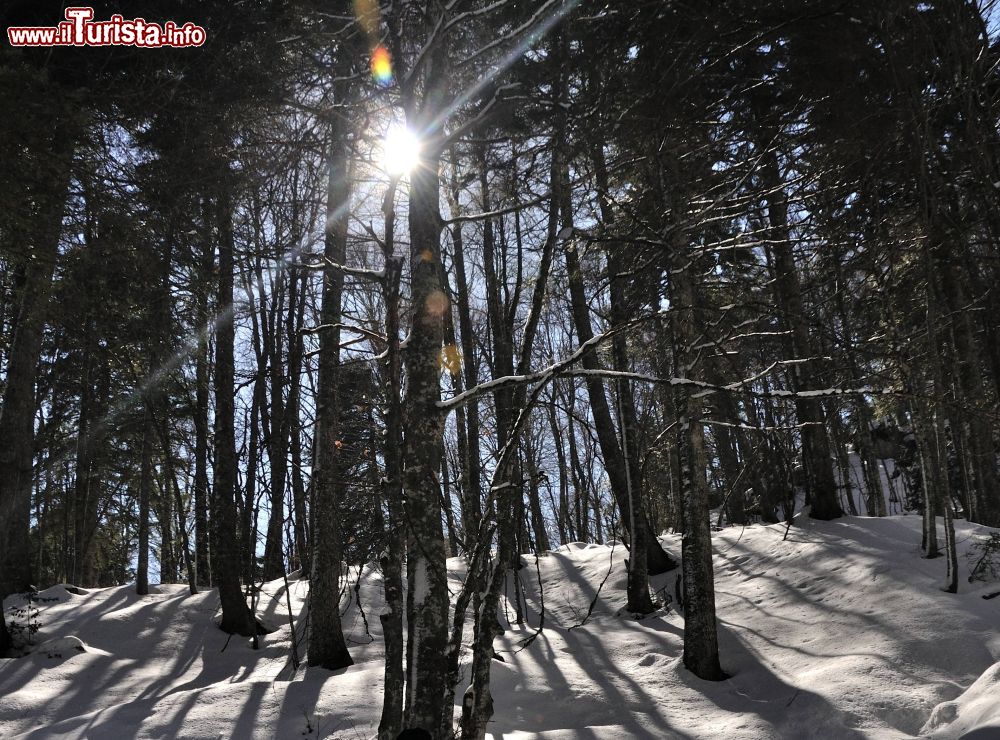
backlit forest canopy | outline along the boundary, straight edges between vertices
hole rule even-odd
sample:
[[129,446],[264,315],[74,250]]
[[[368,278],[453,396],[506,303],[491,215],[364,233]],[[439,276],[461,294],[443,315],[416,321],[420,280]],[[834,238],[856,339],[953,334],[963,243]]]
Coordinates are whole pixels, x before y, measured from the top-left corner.
[[[380,737],[394,738],[406,726],[449,737],[463,639],[472,649],[459,734],[480,739],[494,710],[489,677],[502,604],[524,622],[517,575],[532,555],[571,542],[618,542],[628,549],[627,611],[645,615],[659,606],[648,577],[678,569],[676,596],[684,605],[684,665],[702,679],[721,680],[712,562],[712,527],[788,520],[803,503],[814,519],[911,513],[923,516],[923,555],[939,560],[943,585],[958,589],[954,519],[1000,528],[997,418],[1000,399],[1000,53],[988,0],[720,0],[716,2],[553,0],[250,0],[240,1],[94,3],[95,14],[195,22],[207,30],[202,47],[0,48],[0,597],[62,582],[88,587],[179,582],[220,591],[223,631],[258,639],[255,587],[296,570],[310,582],[308,647],[299,658],[334,670],[352,663],[338,609],[347,565],[376,563],[384,579],[385,683]],[[13,1],[0,10],[4,26],[52,26],[64,19],[60,4]],[[450,591],[445,560],[466,560],[465,586]],[[681,551],[665,552],[656,535],[683,532]],[[4,623],[0,653],[12,646]]]

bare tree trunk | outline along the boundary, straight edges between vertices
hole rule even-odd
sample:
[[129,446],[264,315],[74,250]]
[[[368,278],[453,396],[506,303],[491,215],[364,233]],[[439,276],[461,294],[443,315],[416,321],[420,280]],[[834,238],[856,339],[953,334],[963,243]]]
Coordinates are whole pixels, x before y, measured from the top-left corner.
[[[834,457],[841,482],[838,488],[843,491],[843,499],[838,495],[838,500],[846,499],[849,513],[855,516],[859,514],[854,497],[850,462],[847,447],[847,438],[844,430],[844,426],[838,410],[834,409],[832,413],[828,413],[829,436],[834,448]],[[869,501],[867,506],[874,506],[876,502]]]
[[[633,613],[649,613],[655,609],[648,588],[648,551],[655,550],[655,534],[646,522],[637,429],[637,417],[632,386],[627,378],[621,377],[617,382],[617,412],[621,450],[621,458],[627,491],[629,520],[627,526],[632,538],[630,546],[627,610]],[[630,318],[630,298],[621,251],[624,246],[610,242],[605,249],[610,293],[611,321],[614,326],[623,327]],[[602,143],[597,143],[592,152],[601,216],[605,227],[614,228],[615,218],[608,197],[609,182]],[[615,372],[626,373],[630,371],[627,336],[622,330],[612,338],[612,362]],[[654,543],[647,543],[646,538],[654,537]]]
[[[242,496],[237,482],[236,502],[239,525],[239,550],[241,578],[246,585],[255,582],[257,572],[256,536],[257,530],[257,501],[258,467],[261,461],[259,449],[260,441],[262,410],[266,404],[265,389],[266,383],[262,373],[258,373],[253,385],[250,408],[247,417],[245,441],[246,445],[246,465]],[[242,455],[237,452],[237,463]]]
[[306,497],[302,464],[302,447],[300,422],[301,388],[301,376],[303,369],[304,344],[301,330],[304,323],[304,313],[306,301],[304,271],[301,277],[296,270],[292,278],[287,328],[289,383],[287,410],[289,421],[289,445],[290,449],[294,551],[297,565],[305,575],[309,569],[309,551],[307,527]]
[[160,557],[161,583],[175,583],[178,576],[178,565],[175,548],[173,528],[173,512],[172,493],[168,480],[161,475],[158,482],[158,518],[161,535]]
[[[722,471],[724,484],[720,489],[725,506],[727,524],[747,524],[744,491],[745,483],[742,479],[741,468],[737,453],[735,435],[729,427],[723,426],[717,426],[712,429],[717,454]],[[724,410],[721,415],[726,422],[731,422],[731,418]]]
[[140,459],[138,530],[138,548],[136,578],[136,593],[141,596],[149,594],[148,567],[150,502],[152,491],[152,452],[153,446],[149,437],[152,432],[151,418],[148,410],[144,410],[141,436]]
[[255,633],[255,624],[240,586],[240,554],[237,538],[236,490],[237,474],[237,459],[235,433],[235,376],[234,345],[235,339],[233,293],[234,267],[234,238],[232,226],[233,209],[228,192],[223,192],[218,204],[218,272],[216,338],[216,356],[214,377],[215,403],[215,441],[214,480],[212,494],[213,566],[219,590],[222,612],[221,629],[227,633],[249,636]]
[[[626,462],[620,447],[602,380],[589,375],[586,384],[597,434],[613,494],[618,506],[622,522],[629,535],[630,552],[639,547],[644,548],[647,558],[648,573],[655,575],[676,567],[676,563],[664,552],[648,523],[641,505],[632,506],[630,497],[633,492],[629,485],[629,477],[626,473]],[[581,343],[589,342],[594,336],[584,291],[581,267],[575,246],[571,245],[565,252],[569,277],[571,306],[578,338]],[[581,360],[585,370],[600,370],[599,360],[594,352],[587,352]],[[641,593],[644,586],[640,584],[634,587]]]
[[[209,505],[208,451],[209,447],[209,323],[211,319],[209,311],[209,289],[200,281],[194,288],[195,298],[195,312],[198,329],[196,358],[194,424],[195,436],[195,460],[194,495],[196,555],[195,559],[198,585],[207,587],[215,583],[210,569],[209,548],[210,539],[208,510]],[[213,263],[211,244],[206,235],[199,267],[201,276],[206,283],[212,271]],[[205,208],[206,226],[207,231],[208,214]]]
[[993,428],[983,403],[987,396],[982,373],[982,360],[964,283],[959,277],[950,245],[941,243],[935,251],[935,275],[941,280],[940,294],[950,317],[957,370],[958,387],[965,405],[971,408],[965,413],[957,403],[953,413],[956,418],[951,419],[953,434],[965,436],[973,474],[973,489],[967,493],[971,506],[970,519],[991,527],[1000,527],[1000,481],[997,474],[997,457],[993,437]]
[[171,445],[168,421],[165,416],[159,419],[158,433],[164,456],[163,460],[167,485],[172,491],[174,504],[177,516],[176,521],[181,542],[183,559],[189,591],[193,595],[199,592],[190,548],[184,503],[182,499],[180,484],[177,477]]
[[[285,573],[284,525],[286,520],[284,511],[285,493],[287,478],[290,425],[287,405],[283,392],[287,381],[282,360],[282,336],[279,331],[278,318],[282,313],[285,292],[282,287],[274,299],[275,305],[267,325],[262,324],[265,354],[268,358],[270,381],[269,429],[266,438],[270,470],[270,515],[266,534],[263,577],[265,581],[281,578]],[[289,313],[293,310],[289,299]]]
[[[574,491],[577,535],[580,541],[589,542],[590,534],[590,498],[586,478],[583,471],[578,446],[578,442],[576,434],[575,411],[576,393],[568,393],[567,408],[567,435],[569,443],[569,466],[571,471]],[[600,534],[598,530],[597,536],[600,543]]]
[[947,566],[946,584],[943,590],[949,593],[958,593],[958,571],[956,538],[954,522],[954,510],[952,500],[947,500],[943,504],[945,547]]
[[97,525],[97,502],[100,492],[100,477],[96,451],[100,449],[104,431],[101,425],[101,403],[99,399],[100,392],[96,385],[95,374],[101,371],[93,357],[94,349],[88,341],[82,360],[83,366],[80,394],[80,411],[77,434],[75,476],[72,499],[73,503],[73,549],[74,555],[71,579],[73,583],[86,587],[92,587],[91,540]]
[[[407,504],[407,649],[405,727],[423,729],[437,737],[445,725],[451,725],[451,707],[442,706],[446,690],[449,599],[446,568],[447,548],[442,529],[441,491],[438,476],[444,419],[440,409],[439,364],[443,339],[444,317],[449,302],[441,284],[439,184],[438,168],[440,153],[432,142],[426,142],[427,150],[410,176],[409,230],[412,320],[404,356],[408,384],[404,407],[403,478]],[[408,110],[408,122],[414,130],[422,130],[437,101],[429,94],[421,114]],[[428,79],[443,72],[437,54],[424,67]]]
[[549,551],[550,545],[541,505],[540,484],[542,474],[538,464],[538,453],[529,433],[525,437],[524,451],[528,478],[528,497],[535,553]]
[[[51,166],[57,175],[56,181],[34,191],[26,188],[25,194],[35,232],[25,243],[32,245],[25,263],[10,348],[7,359],[7,371],[0,414],[0,603],[9,594],[25,590],[31,580],[31,549],[29,536],[33,457],[36,371],[42,344],[42,336],[62,226],[62,218],[70,175],[73,141],[60,126],[52,126]],[[5,619],[0,619],[0,656],[11,647]],[[28,182],[33,173],[22,173]]]
[[555,401],[547,405],[547,414],[554,447],[555,447],[559,478],[559,499],[557,511],[557,521],[560,543],[566,543],[577,539],[573,518],[571,514],[569,496],[569,487],[572,474],[566,460],[566,453],[564,447],[564,432],[560,427],[558,421]]
[[[779,168],[777,154],[772,148],[763,153],[761,172],[767,195],[770,232],[768,247],[773,258],[775,296],[780,308],[783,321],[791,332],[790,348],[793,358],[803,360],[809,358],[813,366],[818,360],[809,331],[808,320],[802,298],[798,273],[792,250],[792,238],[788,220],[788,205]],[[794,403],[801,430],[803,464],[805,468],[807,497],[811,505],[810,517],[827,521],[843,514],[839,504],[830,455],[830,448],[821,401],[797,396]],[[793,390],[798,392],[815,388],[814,374],[807,369],[811,365],[797,364],[792,367]],[[775,137],[763,136],[762,140],[769,142]]]
[[[855,438],[857,442],[857,452],[862,468],[866,493],[868,516],[886,517],[885,498],[874,452],[871,435],[871,412],[867,403],[862,397],[855,401]],[[834,291],[836,306],[843,326],[842,335],[842,351],[846,357],[852,382],[857,388],[864,384],[856,357],[853,323],[852,317],[845,304],[844,297],[845,289],[841,261],[838,255],[832,260],[836,270],[837,286]],[[848,488],[849,502],[852,508],[851,514],[855,514],[852,497]]]
[[[475,545],[469,538],[479,529],[482,516],[481,501],[480,421],[478,400],[474,399],[462,409],[466,428],[460,438],[465,440],[461,447],[462,459],[463,522],[466,552],[470,552]],[[465,388],[474,388],[478,383],[478,361],[475,349],[475,336],[471,318],[469,292],[464,253],[465,249],[461,223],[455,223],[451,229],[460,337]],[[453,216],[459,216],[457,173],[457,165],[454,154],[449,206]]]
[[[684,532],[682,543],[682,563],[684,606],[684,666],[701,679],[716,681],[726,678],[720,667],[714,591],[714,575],[706,473],[707,464],[704,444],[703,403],[698,394],[682,384],[678,389],[679,462],[680,468],[681,510]],[[696,308],[698,304],[692,264],[674,266],[671,279],[672,305],[677,312],[675,349],[678,373],[687,378],[697,363],[699,350],[694,348],[699,334]],[[675,252],[678,262],[685,253],[686,236],[681,230],[677,235]]]
[[[316,391],[315,466],[313,473],[314,497],[314,523],[311,556],[309,664],[335,670],[354,664],[347,648],[340,616],[340,587],[343,553],[340,511],[343,485],[338,474],[338,445],[340,430],[340,324],[342,312],[343,271],[329,265],[323,272],[323,285],[319,358],[319,374]],[[349,126],[339,115],[331,120],[328,151],[329,167],[327,198],[327,222],[324,251],[325,258],[335,266],[346,261],[350,190],[348,143]]]
[[392,191],[386,198],[386,276],[383,286],[386,311],[386,327],[387,345],[385,366],[387,403],[383,488],[389,514],[386,550],[381,559],[384,579],[387,612],[380,615],[385,644],[385,658],[383,704],[379,727],[379,740],[395,740],[403,726],[404,696],[404,597],[402,571],[405,546],[405,520],[403,511],[401,374],[401,360],[399,342],[399,318],[400,284],[403,260],[393,254],[393,230]]

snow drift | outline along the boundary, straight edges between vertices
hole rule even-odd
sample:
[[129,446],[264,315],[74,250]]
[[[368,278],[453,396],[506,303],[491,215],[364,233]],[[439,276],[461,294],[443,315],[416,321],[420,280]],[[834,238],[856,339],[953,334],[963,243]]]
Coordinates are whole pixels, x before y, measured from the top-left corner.
[[[492,664],[496,715],[490,727],[493,738],[817,738],[1000,737],[1000,601],[980,598],[997,584],[965,584],[958,595],[943,594],[944,561],[920,559],[918,516],[812,522],[801,518],[787,533],[783,525],[728,528],[715,534],[715,565],[722,662],[731,679],[720,683],[701,682],[681,666],[683,619],[671,603],[639,621],[624,612],[624,547],[569,544],[533,559],[519,573],[527,598],[528,625],[511,625],[496,644],[505,661]],[[164,737],[211,738],[374,737],[378,721],[382,675],[382,645],[378,613],[384,608],[380,572],[368,566],[349,569],[344,622],[355,666],[336,673],[315,669],[292,670],[286,596],[291,600],[297,639],[302,639],[307,612],[307,581],[266,583],[261,617],[279,628],[254,652],[246,641],[219,633],[212,620],[219,602],[214,592],[190,596],[183,585],[165,585],[144,598],[124,586],[69,595],[40,605],[38,642],[74,637],[84,649],[63,660],[28,658],[0,662],[0,736],[27,738]],[[958,521],[958,540],[964,548],[986,529]],[[675,572],[653,580],[661,602],[673,595]],[[464,562],[449,560],[453,591],[464,576]],[[676,556],[680,539],[667,535],[663,545]],[[542,610],[546,628],[529,644]],[[360,609],[352,587],[360,579]],[[515,612],[505,604],[504,624]]]

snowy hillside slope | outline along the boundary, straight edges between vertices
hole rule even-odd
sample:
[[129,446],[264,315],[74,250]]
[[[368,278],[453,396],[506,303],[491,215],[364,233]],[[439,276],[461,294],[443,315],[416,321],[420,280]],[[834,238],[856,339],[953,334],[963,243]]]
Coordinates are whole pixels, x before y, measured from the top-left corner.
[[[959,595],[943,594],[944,561],[920,559],[918,516],[814,522],[801,517],[786,537],[784,525],[727,528],[715,535],[718,608],[723,667],[733,677],[717,684],[697,680],[680,665],[683,618],[672,605],[640,621],[621,613],[626,578],[623,547],[571,544],[537,558],[540,590],[533,556],[520,573],[528,595],[530,626],[509,628],[497,644],[504,661],[492,666],[496,713],[491,729],[494,738],[901,738],[931,733],[939,738],[1000,736],[1000,601],[980,598],[1000,585],[961,582]],[[57,653],[42,647],[23,659],[0,662],[0,736],[7,738],[369,738],[376,732],[381,698],[382,648],[378,614],[383,606],[379,572],[369,566],[361,571],[361,612],[353,599],[354,567],[345,624],[355,665],[337,673],[301,668],[289,682],[286,595],[282,581],[266,584],[265,622],[278,627],[257,652],[238,637],[230,641],[213,626],[217,594],[188,595],[183,585],[162,586],[145,598],[122,586],[74,595],[57,585],[42,594],[58,600],[41,605],[39,641],[70,637],[58,644],[75,648]],[[958,521],[958,539],[963,550],[987,529]],[[306,583],[293,580],[290,596],[294,613],[303,614]],[[674,592],[675,571],[655,579],[661,598]],[[519,649],[534,630],[544,601],[545,630],[525,649]],[[598,587],[608,575],[589,621],[578,628]],[[449,561],[456,588],[462,576],[461,560]],[[676,555],[680,539],[666,536],[663,544]]]

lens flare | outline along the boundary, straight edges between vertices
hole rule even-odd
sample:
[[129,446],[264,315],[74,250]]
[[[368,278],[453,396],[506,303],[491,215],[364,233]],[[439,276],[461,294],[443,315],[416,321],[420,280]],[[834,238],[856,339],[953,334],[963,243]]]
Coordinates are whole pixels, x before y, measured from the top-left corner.
[[383,87],[387,87],[392,84],[393,78],[391,58],[387,49],[383,46],[378,46],[371,55],[371,70],[373,77],[378,84]]

